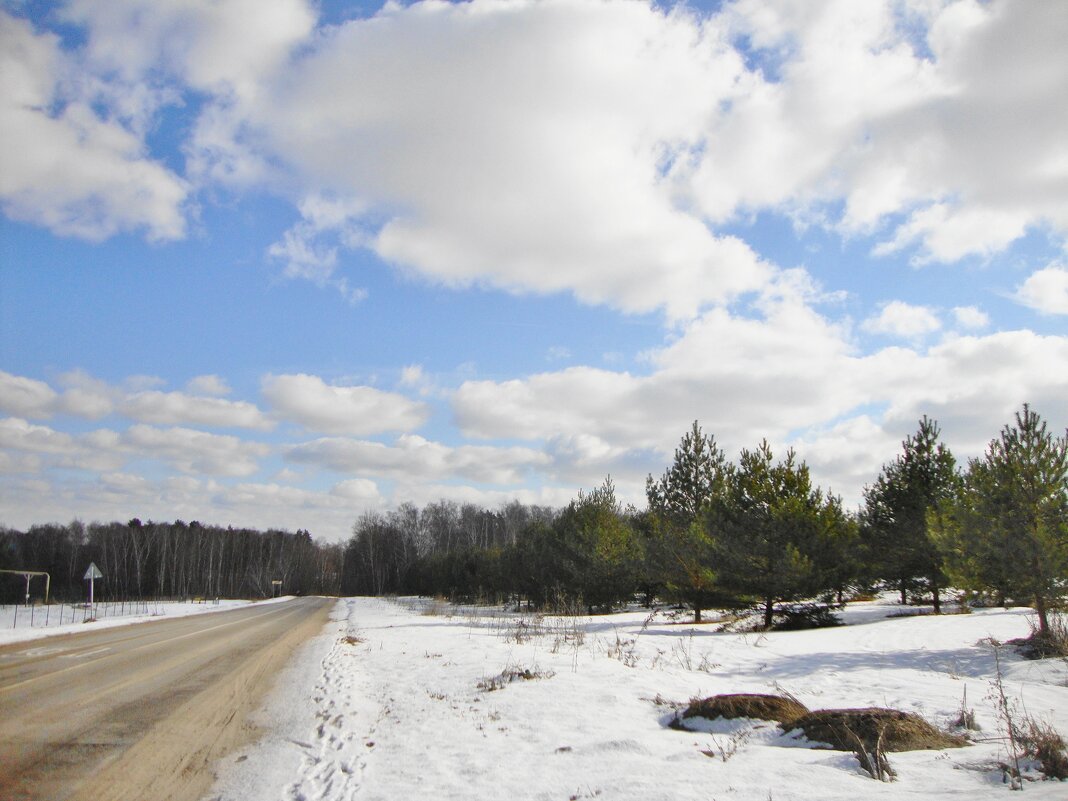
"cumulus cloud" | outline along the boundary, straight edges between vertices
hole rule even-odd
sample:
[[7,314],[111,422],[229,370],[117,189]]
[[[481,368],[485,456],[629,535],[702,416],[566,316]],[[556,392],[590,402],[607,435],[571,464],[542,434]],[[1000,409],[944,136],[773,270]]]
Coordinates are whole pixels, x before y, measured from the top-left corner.
[[52,467],[76,468],[86,470],[116,470],[130,460],[139,459],[160,460],[185,473],[227,476],[244,476],[255,472],[259,466],[259,460],[271,451],[266,444],[245,441],[233,436],[219,435],[177,427],[163,428],[137,424],[122,432],[105,429],[99,429],[80,434],[70,434],[45,426],[31,424],[19,418],[0,419],[0,447],[35,455],[35,472]]
[[987,327],[990,322],[989,316],[979,308],[974,306],[968,306],[964,307],[954,307],[953,310],[954,319],[959,327],[968,330],[980,330]]
[[190,395],[180,392],[167,392],[152,391],[136,393],[123,400],[118,410],[129,418],[150,423],[174,425],[183,423],[213,427],[232,427],[264,430],[274,428],[275,422],[269,419],[254,405],[248,402]]
[[5,13],[3,32],[11,86],[3,152],[21,154],[0,172],[0,199],[9,215],[93,238],[140,226],[159,239],[183,235],[187,181],[147,157],[143,137],[161,107],[193,92],[200,104],[186,148],[188,179],[282,189],[299,200],[300,218],[268,251],[288,275],[335,289],[352,302],[366,295],[344,272],[344,250],[364,247],[405,271],[451,286],[486,285],[513,292],[570,292],[583,301],[689,319],[710,306],[762,288],[777,275],[744,240],[717,227],[766,209],[847,232],[878,235],[877,255],[911,249],[915,262],[989,257],[1038,227],[1062,240],[1068,230],[1066,104],[1058,102],[1068,81],[1068,64],[1058,55],[1068,35],[1068,19],[1055,4],[1021,0],[917,2],[833,0],[813,9],[787,0],[737,0],[708,15],[655,4],[569,0],[535,3],[387,3],[372,16],[318,29],[311,2],[287,0],[264,7],[253,0],[138,0],[106,4],[74,0],[61,17],[85,32],[85,43],[72,53],[61,52],[56,39]]
[[892,301],[882,305],[880,313],[864,321],[861,328],[871,333],[910,339],[919,339],[940,329],[942,324],[936,314],[927,307],[911,305],[900,301]]
[[[41,419],[63,414],[95,420],[116,413],[135,421],[169,425],[191,424],[208,427],[239,428],[266,430],[275,427],[275,422],[264,415],[254,404],[198,394],[142,389],[160,384],[160,379],[149,376],[134,376],[118,385],[112,385],[81,370],[74,370],[60,375],[56,381],[63,391],[58,392],[44,382],[0,371],[0,411],[28,418]],[[201,376],[190,381],[190,388],[202,393],[225,394],[231,390],[219,376]]]
[[265,5],[255,0],[131,0],[102,4],[88,0],[72,0],[63,11],[63,18],[88,28],[87,58],[103,71],[116,72],[131,83],[152,72],[173,74],[192,87],[205,92],[232,93],[245,100],[257,94],[263,77],[279,67],[293,46],[308,37],[316,20],[308,3],[303,0],[281,0]]
[[543,452],[525,447],[501,447],[470,445],[451,447],[414,435],[401,435],[394,445],[342,438],[325,438],[293,446],[286,450],[285,456],[289,461],[315,465],[339,472],[360,475],[380,476],[395,480],[442,480],[457,477],[481,483],[506,485],[523,482],[533,469],[546,467],[550,460]]
[[[582,300],[640,311],[663,308],[678,314],[689,314],[700,304],[761,286],[769,270],[740,239],[716,236],[686,208],[664,166],[687,155],[722,102],[736,95],[745,63],[716,30],[700,28],[687,13],[664,13],[643,4],[560,2],[532,4],[389,4],[371,19],[351,21],[328,31],[276,86],[269,102],[257,108],[257,122],[279,155],[295,165],[308,182],[375,210],[386,221],[368,234],[365,244],[382,257],[449,286],[483,282],[509,291],[572,292]],[[330,251],[309,250],[306,238],[291,237],[281,250],[296,254],[299,242],[316,272],[332,272]]]
[[187,384],[186,388],[191,394],[200,396],[204,395],[218,397],[223,397],[231,394],[232,390],[227,381],[218,375],[211,374],[193,377]]
[[1068,268],[1061,265],[1051,265],[1033,273],[1016,290],[1015,299],[1020,303],[1044,314],[1068,314]]
[[320,377],[304,374],[267,376],[262,383],[262,393],[277,417],[296,423],[307,429],[324,433],[361,436],[393,431],[410,431],[422,425],[430,414],[427,406],[396,393],[385,392],[368,386],[329,386]]
[[1054,427],[1066,424],[1061,410],[1068,407],[1068,376],[1047,366],[1068,363],[1068,339],[1025,331],[1000,332],[984,336],[957,336],[923,350],[894,346],[865,355],[854,350],[848,329],[832,324],[805,302],[782,298],[767,305],[760,317],[742,318],[717,309],[688,324],[675,341],[649,355],[652,373],[643,375],[581,367],[505,381],[467,381],[459,387],[452,400],[455,418],[466,435],[491,439],[507,437],[551,442],[552,469],[573,467],[566,475],[591,487],[606,472],[632,474],[634,460],[659,471],[694,418],[732,455],[766,437],[778,448],[796,444],[803,459],[811,450],[818,480],[827,482],[854,502],[859,501],[860,482],[871,480],[924,413],[942,421],[947,440],[964,455],[977,455],[1024,401],[1050,416]]
[[36,380],[0,371],[0,411],[21,417],[34,418],[47,418],[53,414],[58,398],[57,393],[46,383]]
[[92,98],[68,91],[77,71],[52,34],[36,34],[31,25],[0,10],[0,184],[0,207],[8,217],[45,226],[57,233],[99,240],[124,230],[143,229],[152,239],[173,239],[185,235],[183,207],[190,189],[184,180],[148,156],[143,140],[120,122],[98,115]]

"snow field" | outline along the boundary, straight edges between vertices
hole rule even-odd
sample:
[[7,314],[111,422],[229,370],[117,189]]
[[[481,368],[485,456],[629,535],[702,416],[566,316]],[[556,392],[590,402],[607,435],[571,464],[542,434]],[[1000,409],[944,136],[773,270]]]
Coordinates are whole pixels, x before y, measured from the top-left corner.
[[[895,607],[876,602],[851,605],[844,616],[853,625],[816,631],[757,634],[717,634],[715,625],[695,626],[641,613],[575,618],[511,614],[498,610],[459,608],[424,600],[342,599],[326,632],[307,646],[280,681],[261,717],[268,735],[225,767],[211,798],[228,801],[279,798],[289,801],[348,801],[352,799],[775,799],[970,799],[1000,797],[1008,791],[997,765],[1007,750],[997,739],[960,749],[890,754],[898,781],[884,784],[867,777],[852,754],[821,749],[762,721],[691,721],[698,731],[676,731],[667,726],[690,698],[730,692],[789,692],[811,708],[885,706],[920,713],[937,726],[948,727],[959,713],[964,691],[981,727],[978,738],[998,738],[998,722],[990,695],[995,663],[988,638],[1003,640],[1028,634],[1028,610],[986,610],[967,615],[884,619]],[[1004,687],[1016,704],[1068,734],[1068,666],[1062,661],[1027,662],[1003,648]],[[1038,781],[1025,785],[1030,798],[1061,799],[1068,795],[1065,783]]]

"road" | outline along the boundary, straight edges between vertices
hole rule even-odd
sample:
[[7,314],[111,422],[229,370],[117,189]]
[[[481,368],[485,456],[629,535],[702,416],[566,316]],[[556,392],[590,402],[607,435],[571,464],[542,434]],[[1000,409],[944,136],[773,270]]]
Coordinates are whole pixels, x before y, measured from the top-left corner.
[[336,600],[325,598],[302,598],[282,603],[250,606],[238,610],[133,625],[38,640],[0,648],[0,801],[198,801],[211,787],[213,764],[256,734],[247,719],[279,670],[302,642],[322,629]]

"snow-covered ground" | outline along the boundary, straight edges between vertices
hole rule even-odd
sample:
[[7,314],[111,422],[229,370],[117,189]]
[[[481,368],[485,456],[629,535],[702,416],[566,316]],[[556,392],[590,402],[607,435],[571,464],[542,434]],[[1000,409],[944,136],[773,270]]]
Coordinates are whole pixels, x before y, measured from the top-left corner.
[[[238,608],[254,603],[246,600],[220,600],[201,602],[156,601],[116,603],[106,602],[97,603],[92,610],[80,605],[61,604],[39,605],[32,609],[26,606],[0,605],[0,645],[37,639],[64,634],[83,632],[92,629],[109,628],[165,618],[181,617]],[[289,600],[292,595],[255,603],[273,603]]]
[[[850,626],[803,632],[736,635],[640,612],[593,618],[544,617],[481,609],[460,609],[431,601],[353,598],[340,600],[331,624],[290,664],[261,714],[264,739],[228,760],[210,797],[220,800],[348,801],[352,799],[774,799],[969,799],[1002,797],[1009,791],[996,764],[1007,757],[991,692],[996,669],[990,639],[1002,641],[1029,633],[1027,609],[988,610],[962,615],[886,618],[902,608],[883,602],[851,604],[844,616]],[[822,749],[759,721],[717,721],[696,732],[668,728],[676,709],[693,699],[723,692],[790,692],[812,709],[880,706],[920,713],[937,726],[950,727],[966,696],[981,728],[978,743],[965,748],[890,754],[897,781],[883,784],[865,775],[852,754]],[[1068,734],[1068,667],[1063,660],[1028,661],[1002,649],[1003,689],[1018,708]],[[1026,798],[1068,798],[1068,782],[1028,781]]]

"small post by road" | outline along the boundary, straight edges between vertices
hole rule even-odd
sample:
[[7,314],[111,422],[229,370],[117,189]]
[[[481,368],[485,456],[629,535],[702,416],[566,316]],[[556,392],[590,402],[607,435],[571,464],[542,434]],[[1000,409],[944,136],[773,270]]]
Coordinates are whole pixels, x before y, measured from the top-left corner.
[[94,583],[96,578],[103,578],[103,575],[94,562],[91,562],[83,578],[89,581],[89,597],[88,604],[91,609],[94,603]]
[[280,597],[281,593],[282,581],[280,580],[272,580],[273,597]]

